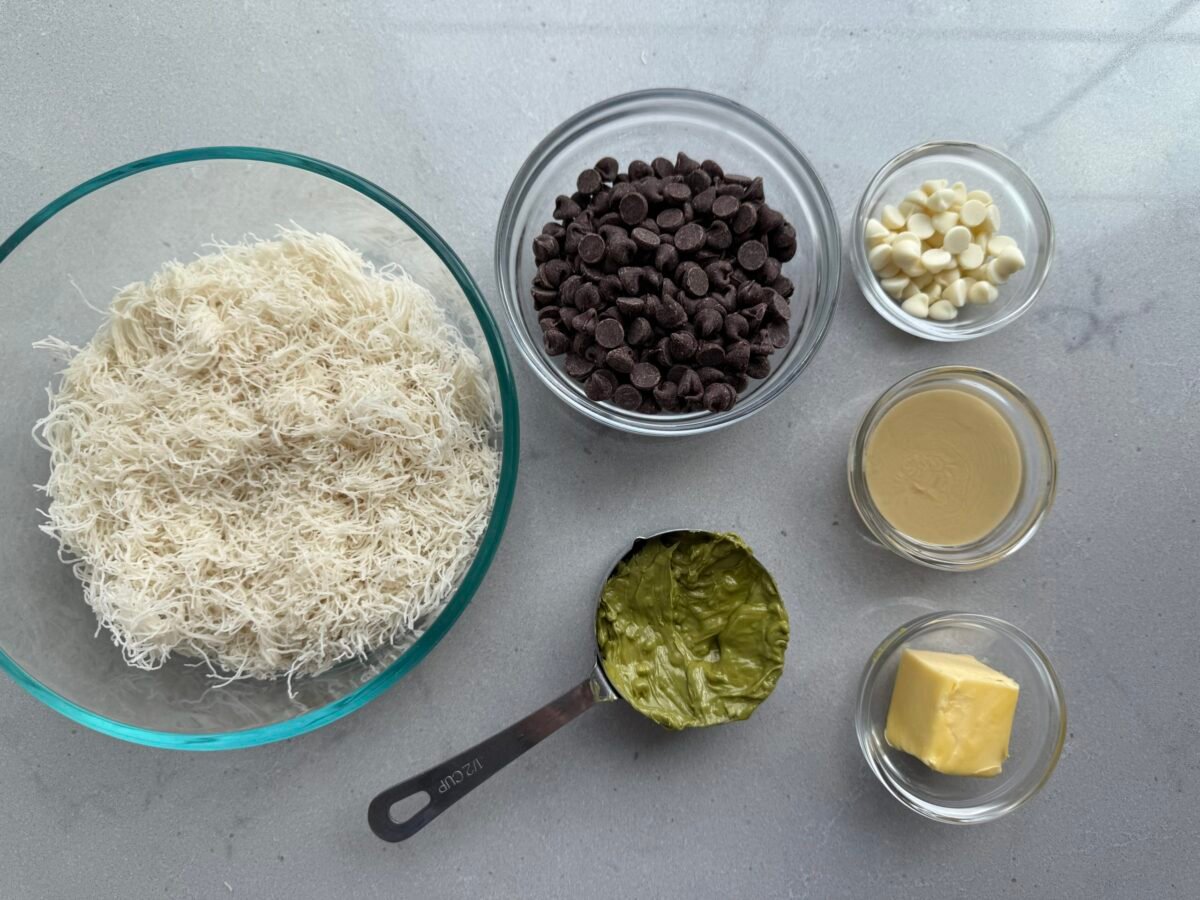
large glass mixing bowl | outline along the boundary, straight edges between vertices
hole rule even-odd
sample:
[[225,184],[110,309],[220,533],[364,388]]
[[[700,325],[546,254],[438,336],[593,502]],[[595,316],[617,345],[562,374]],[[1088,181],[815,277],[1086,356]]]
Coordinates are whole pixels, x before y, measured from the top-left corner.
[[[158,747],[213,750],[255,746],[305,733],[340,718],[378,696],[425,657],[458,618],[478,588],[500,542],[516,483],[518,451],[517,400],[510,367],[495,321],[467,269],[442,238],[405,204],[376,186],[339,167],[294,154],[258,148],[222,147],[187,150],[147,158],[99,175],[58,198],[23,224],[0,247],[0,354],[3,389],[0,393],[0,529],[0,666],[40,701],[81,724],[129,741]],[[169,259],[189,260],[213,240],[233,242],[252,234],[266,239],[290,224],[336,236],[377,265],[396,263],[431,291],[483,363],[497,399],[498,417],[491,439],[502,455],[501,474],[488,526],[454,593],[441,611],[422,625],[421,636],[379,649],[364,662],[345,663],[318,677],[276,682],[242,681],[216,688],[204,669],[177,658],[155,672],[129,668],[84,601],[80,584],[56,555],[56,543],[37,529],[47,499],[32,486],[46,482],[49,458],[30,436],[33,425],[46,411],[46,392],[62,362],[31,344],[51,334],[78,345],[90,340],[111,297],[120,286],[149,277]]]

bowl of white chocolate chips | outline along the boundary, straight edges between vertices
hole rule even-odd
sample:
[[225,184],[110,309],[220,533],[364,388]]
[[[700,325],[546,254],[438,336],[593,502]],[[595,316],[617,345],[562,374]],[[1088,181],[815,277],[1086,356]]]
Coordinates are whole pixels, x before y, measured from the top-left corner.
[[856,210],[848,243],[855,276],[864,295],[881,316],[903,331],[931,340],[958,341],[987,335],[1014,321],[1030,307],[1046,278],[1053,253],[1053,227],[1048,209],[1034,182],[1014,161],[994,150],[971,142],[943,141],[924,144],[905,151],[886,164],[871,180]]

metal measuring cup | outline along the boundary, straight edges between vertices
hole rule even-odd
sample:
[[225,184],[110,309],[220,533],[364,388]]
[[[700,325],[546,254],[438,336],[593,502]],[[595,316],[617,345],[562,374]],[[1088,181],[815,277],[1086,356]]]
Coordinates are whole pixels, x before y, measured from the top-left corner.
[[[533,713],[489,738],[414,777],[386,789],[372,800],[368,814],[369,825],[376,835],[386,841],[398,842],[409,838],[491,776],[559,729],[596,704],[621,699],[604,672],[598,647],[593,670],[581,683]],[[609,568],[597,597],[597,608],[602,597],[603,587],[621,562],[631,557],[651,540],[689,533],[691,529],[670,529],[637,539]],[[401,822],[392,818],[392,810],[400,801],[423,792],[428,795],[430,802]]]

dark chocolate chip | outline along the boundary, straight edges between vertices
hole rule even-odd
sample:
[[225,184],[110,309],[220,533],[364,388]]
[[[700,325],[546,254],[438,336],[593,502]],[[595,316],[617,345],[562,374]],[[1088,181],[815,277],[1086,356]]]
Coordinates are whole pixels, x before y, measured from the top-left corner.
[[704,386],[699,376],[695,370],[688,369],[678,382],[678,396],[688,400],[696,400],[702,398],[704,391]]
[[553,236],[546,234],[541,234],[533,240],[533,250],[535,261],[540,264],[558,256],[559,252],[559,245],[557,240]]
[[750,378],[761,379],[767,377],[770,371],[770,362],[767,356],[752,356],[746,369],[745,374]]
[[613,395],[613,402],[619,407],[628,411],[635,411],[642,405],[643,399],[639,390],[631,384],[624,384],[616,388]]
[[733,217],[739,208],[739,204],[736,198],[727,194],[722,194],[718,188],[718,195],[715,199],[712,206],[712,214],[719,219],[728,219]]
[[685,220],[683,210],[676,208],[667,208],[658,213],[655,221],[662,231],[673,232],[683,225]]
[[725,352],[721,343],[714,341],[700,341],[696,355],[696,361],[703,366],[708,366],[717,367],[723,364],[725,359]]
[[583,356],[597,367],[602,366],[608,351],[598,344],[593,344],[585,349]]
[[758,218],[756,208],[749,203],[743,202],[738,208],[734,216],[731,224],[731,228],[734,233],[739,235],[747,233],[753,229],[757,223]]
[[688,185],[681,183],[669,183],[663,187],[663,197],[664,201],[673,205],[680,206],[692,198],[692,192]]
[[611,399],[618,385],[617,377],[605,368],[592,372],[585,384],[585,392],[589,399],[595,402],[604,402]]
[[633,319],[626,330],[626,337],[629,344],[636,346],[645,343],[651,336],[652,332],[652,328],[649,321],[645,318],[640,316]]
[[660,179],[653,177],[649,177],[640,180],[634,185],[639,193],[643,195],[648,202],[655,204],[663,202],[663,183]]
[[638,225],[645,219],[649,209],[649,204],[646,198],[642,194],[635,192],[626,195],[621,198],[618,208],[621,220],[631,226]]
[[634,366],[635,362],[634,354],[631,348],[627,346],[623,346],[612,350],[606,356],[605,364],[614,371],[621,374],[629,374]]
[[732,244],[732,233],[728,225],[722,221],[715,221],[708,229],[706,233],[706,240],[707,246],[715,250],[724,250],[729,248]]
[[687,321],[687,314],[683,307],[675,300],[668,298],[664,298],[656,311],[654,315],[656,321],[662,328],[670,330],[675,328]]
[[652,175],[652,167],[644,161],[636,159],[630,162],[627,172],[630,180],[633,181]]
[[690,253],[702,247],[706,237],[704,227],[697,223],[693,222],[680,227],[675,234],[675,248],[681,253]]
[[745,371],[751,359],[750,344],[745,340],[737,340],[725,348],[725,365],[730,369],[737,372]]
[[770,299],[767,302],[767,313],[768,317],[779,320],[787,321],[791,318],[792,312],[790,305],[787,300],[777,293],[772,290]]
[[794,285],[791,280],[784,276],[780,276],[771,280],[771,285],[774,290],[782,296],[789,299],[794,293]]
[[543,345],[548,355],[553,356],[561,355],[567,351],[570,341],[566,335],[560,330],[556,329],[548,329],[543,334]]
[[637,227],[632,230],[631,235],[633,240],[638,247],[644,250],[655,250],[660,244],[659,235],[644,227]]
[[739,395],[747,390],[749,384],[749,380],[744,374],[736,373],[729,376],[728,382]]
[[543,288],[533,288],[531,292],[535,304],[535,308],[542,307],[553,304],[558,300],[560,295],[559,291]]
[[724,176],[724,169],[717,163],[710,159],[706,159],[700,163],[700,168],[714,178],[719,178]]
[[769,323],[767,327],[771,343],[775,349],[782,349],[788,345],[790,338],[790,330],[788,322],[782,319],[778,319]]
[[581,259],[590,264],[596,264],[604,258],[606,249],[605,239],[599,234],[592,233],[585,236],[580,240],[578,252]]
[[694,321],[697,335],[703,338],[711,338],[721,332],[724,320],[721,312],[711,308],[705,308],[698,311]]
[[619,346],[624,342],[625,334],[624,328],[620,321],[616,319],[609,318],[598,323],[595,332],[595,337],[598,344],[606,349],[610,350]]
[[693,194],[698,194],[707,190],[712,186],[712,177],[702,169],[698,168],[686,175],[685,183]]
[[619,164],[617,160],[610,156],[606,156],[597,161],[595,168],[600,174],[604,181],[611,182],[615,179],[619,171]]
[[696,353],[698,342],[694,334],[688,331],[676,331],[671,334],[669,339],[668,350],[670,356],[673,360],[681,362],[691,360]]
[[660,156],[655,158],[651,163],[652,170],[657,177],[664,178],[675,174],[675,169],[674,165],[669,159]]
[[638,292],[642,270],[641,268],[634,266],[620,267],[617,274],[621,283],[622,289],[628,294],[635,294]]
[[577,178],[576,188],[580,194],[589,195],[595,194],[602,186],[603,179],[600,172],[594,168],[590,168],[581,172]]
[[784,224],[784,216],[764,203],[760,207],[758,213],[758,229],[764,234],[771,233]]
[[704,398],[704,406],[708,411],[716,413],[727,411],[733,406],[736,400],[736,391],[731,385],[722,383],[712,383],[705,389]]
[[741,313],[745,318],[748,324],[750,332],[756,332],[761,325],[766,316],[767,308],[767,303],[759,303],[742,309]]
[[763,201],[765,195],[763,184],[763,179],[760,177],[754,177],[746,186],[746,190],[742,198],[748,201],[759,202]]
[[596,285],[592,283],[584,283],[575,291],[574,298],[574,305],[582,311],[593,309],[599,306],[601,302],[600,292]]
[[735,341],[746,337],[749,331],[749,325],[745,316],[740,313],[734,313],[725,317],[723,325],[724,334],[730,339]]
[[594,368],[594,364],[585,357],[574,353],[569,353],[566,357],[564,366],[567,374],[574,378],[579,379],[584,377],[590,373]]
[[551,221],[546,223],[542,229],[542,233],[553,237],[557,240],[561,241],[566,232],[564,227],[559,223]]
[[627,319],[631,319],[642,314],[645,310],[645,301],[640,297],[633,296],[629,297],[619,297],[616,301],[616,309]]
[[598,314],[596,309],[592,308],[578,314],[573,321],[573,329],[578,333],[583,333],[589,335],[593,335],[598,322]]
[[694,196],[691,202],[695,213],[706,216],[710,214],[716,196],[716,192],[715,188],[709,187],[701,191],[695,192]]
[[739,247],[737,254],[737,261],[745,270],[753,272],[763,266],[767,259],[767,251],[763,244],[756,240],[748,240]]
[[556,199],[556,204],[553,217],[560,220],[575,219],[582,211],[580,205],[566,195],[559,195]]
[[706,295],[709,289],[709,280],[705,271],[697,266],[688,270],[683,277],[683,284],[684,288],[691,296],[700,297]]
[[660,370],[654,365],[648,362],[642,362],[635,365],[630,374],[630,381],[636,387],[642,390],[649,390],[656,386],[661,380]]
[[691,370],[689,366],[678,364],[670,366],[664,380],[678,384],[686,372]]
[[678,385],[670,381],[664,381],[653,388],[653,394],[655,401],[661,409],[668,410],[674,408],[677,402],[678,396]]
[[675,171],[677,175],[685,176],[695,171],[699,168],[699,162],[691,158],[682,151],[678,151],[675,163]]
[[570,264],[565,260],[556,258],[549,260],[540,266],[538,270],[546,284],[552,288],[557,288],[571,273]]
[[727,379],[725,373],[713,366],[701,366],[696,371],[703,385],[708,385],[717,382],[725,382]]

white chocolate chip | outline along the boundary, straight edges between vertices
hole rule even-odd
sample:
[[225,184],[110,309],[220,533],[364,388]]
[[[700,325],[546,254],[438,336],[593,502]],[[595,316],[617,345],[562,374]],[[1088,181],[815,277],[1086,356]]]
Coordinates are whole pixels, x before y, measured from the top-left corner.
[[906,288],[901,293],[901,299],[907,299],[921,292],[920,289],[914,284],[910,282]]
[[959,211],[960,221],[965,225],[971,228],[977,227],[986,219],[988,207],[978,199],[969,199],[964,203]]
[[954,319],[958,316],[958,311],[950,301],[942,299],[936,301],[929,306],[929,318],[941,321],[949,321]]
[[894,234],[894,238],[896,242],[908,240],[919,244],[921,239],[915,233],[905,230]]
[[927,207],[928,197],[922,190],[914,190],[905,195],[904,200],[920,208]]
[[880,279],[893,277],[899,274],[900,270],[898,266],[894,264],[890,264],[883,269],[879,270],[876,274]]
[[933,278],[928,272],[919,258],[916,261],[906,266],[901,266],[902,272],[909,277],[914,279],[927,277]]
[[890,205],[885,205],[880,219],[882,224],[894,231],[902,229],[905,223],[905,218],[896,206]]
[[982,305],[993,302],[998,297],[998,292],[995,286],[986,281],[977,281],[969,287],[967,296],[970,303]]
[[993,201],[991,196],[987,191],[981,190],[971,190],[966,195],[966,200],[977,200],[985,206],[992,204]]
[[921,252],[919,241],[914,240],[896,240],[891,246],[891,261],[901,268],[911,265],[920,258]]
[[1025,267],[1026,263],[1025,259],[1019,248],[1014,245],[1003,249],[992,263],[997,272],[1008,278]]
[[[971,244],[971,233],[969,229],[961,225],[955,225],[946,231],[942,247],[951,254],[958,255],[964,252]],[[954,215],[952,212],[945,215]]]
[[949,188],[943,188],[936,191],[929,197],[928,204],[928,208],[936,212],[941,212],[951,209],[955,204],[955,192]]
[[987,252],[994,256],[999,256],[1005,248],[1016,246],[1016,241],[1009,236],[996,234],[990,237],[987,241],[986,246]]
[[988,206],[985,221],[989,223],[991,232],[998,232],[1001,226],[1001,222],[999,208],[994,204]]
[[931,301],[941,299],[944,290],[942,285],[938,284],[936,281],[928,287],[925,292]]
[[926,272],[926,273],[913,277],[913,283],[923,290],[933,282],[933,275]]
[[868,254],[868,261],[871,268],[874,272],[879,272],[890,264],[892,259],[893,249],[891,245],[884,243],[872,247]]
[[929,216],[924,213],[914,213],[907,218],[907,229],[923,240],[927,239],[935,232]]
[[944,236],[936,231],[928,238],[924,242],[924,249],[938,249],[942,248]]
[[867,221],[865,228],[865,235],[868,245],[874,245],[882,242],[892,233],[878,219],[872,218]]
[[907,200],[903,200],[898,206],[899,213],[906,218],[911,215],[920,211],[924,211],[925,207],[913,203]]
[[927,318],[929,314],[929,308],[927,299],[924,294],[916,294],[904,300],[900,308],[905,312],[915,317],[922,318]]
[[942,293],[942,297],[949,300],[957,308],[962,308],[966,303],[969,286],[966,279],[959,279],[945,287]]
[[958,181],[951,186],[955,198],[954,203],[955,208],[960,207],[966,201],[967,195],[967,190],[964,182]]
[[949,182],[945,179],[933,179],[925,181],[921,186],[921,189],[927,194],[931,194],[940,189],[946,188]]
[[985,257],[984,250],[978,244],[970,243],[967,247],[962,250],[958,257],[959,266],[964,269],[975,269],[983,264]]
[[[957,225],[959,218],[958,213],[952,210],[948,210],[943,212],[937,213],[931,216],[931,221],[936,232],[944,235]],[[970,233],[968,230],[968,241]]]
[[960,270],[956,267],[952,266],[935,274],[934,278],[935,282],[944,286],[961,279]]
[[999,285],[1003,284],[1008,280],[1008,276],[1002,269],[997,267],[997,259],[993,259],[985,265],[984,269],[986,276],[986,280],[990,282],[994,285]]
[[880,284],[884,291],[895,299],[899,298],[904,290],[910,283],[910,279],[903,275],[900,275],[889,278],[881,279]]
[[921,262],[929,272],[938,272],[952,265],[953,261],[952,255],[944,249],[930,249],[921,254]]

